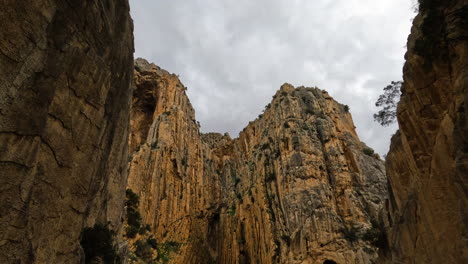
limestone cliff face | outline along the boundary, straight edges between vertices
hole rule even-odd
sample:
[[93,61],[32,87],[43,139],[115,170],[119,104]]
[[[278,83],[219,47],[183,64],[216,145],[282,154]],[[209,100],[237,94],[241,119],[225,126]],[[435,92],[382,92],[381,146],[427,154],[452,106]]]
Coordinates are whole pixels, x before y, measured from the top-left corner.
[[0,7],[0,105],[0,263],[80,263],[83,253],[80,247],[80,233],[84,227],[91,226],[96,222],[108,223],[108,227],[118,232],[122,224],[123,203],[127,169],[127,143],[133,60],[132,23],[129,14],[129,7],[126,0],[72,1],[41,0],[29,1],[5,0]]
[[468,153],[468,112],[467,108],[468,96],[468,1],[459,1],[421,1],[420,14],[416,17],[408,43],[408,51],[405,58],[403,94],[398,109],[398,121],[401,129],[393,138],[386,164],[390,185],[390,198],[388,223],[389,233],[389,242],[391,246],[390,263],[468,263],[467,231]]
[[325,91],[315,88],[295,88],[287,84],[283,85],[260,117],[251,123],[234,140],[227,134],[201,134],[184,87],[175,76],[141,59],[136,61],[134,94],[130,137],[131,157],[128,187],[139,195],[142,220],[151,226],[152,234],[159,243],[170,241],[180,243],[180,250],[171,254],[170,263],[334,263],[372,263],[377,256],[375,231],[372,223],[381,218],[380,211],[386,198],[386,181],[383,162],[358,140],[348,107],[335,102]]

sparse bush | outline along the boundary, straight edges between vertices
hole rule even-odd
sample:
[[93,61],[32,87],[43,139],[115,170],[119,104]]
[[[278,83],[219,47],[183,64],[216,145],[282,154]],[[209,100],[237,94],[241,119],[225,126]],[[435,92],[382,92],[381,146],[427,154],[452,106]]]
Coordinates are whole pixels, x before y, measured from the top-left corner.
[[157,244],[158,246],[156,239],[154,239],[151,235],[147,240],[147,244],[151,246],[153,249],[157,249]]
[[372,225],[371,228],[367,229],[363,235],[362,238],[364,241],[368,241],[372,245],[378,248],[382,249],[387,247],[387,240],[385,230],[381,224],[375,220],[374,219],[370,221]]
[[145,241],[140,239],[141,240],[136,241],[135,244],[135,253],[138,257],[146,262],[150,262],[154,259],[152,259],[153,253],[152,246]]
[[236,197],[242,205],[243,202],[242,195],[240,193],[236,193]]
[[112,264],[118,259],[115,248],[113,242],[114,232],[105,226],[101,224],[96,224],[91,228],[84,228],[81,234],[80,244],[84,251],[85,255],[85,264],[92,263],[96,258],[100,258],[105,264]]
[[275,180],[276,180],[276,173],[274,172],[270,172],[272,173],[268,173],[266,178],[266,182],[271,182]]
[[138,207],[139,203],[139,196],[132,191],[131,189],[127,189],[126,192],[126,205],[129,207],[134,207],[132,208]]
[[227,212],[230,216],[234,216],[236,211],[236,207],[237,206],[233,205],[227,210]]
[[369,156],[373,156],[374,154],[374,150],[368,147],[366,147],[362,149],[363,153]]
[[163,243],[159,244],[158,245],[158,255],[157,259],[162,263],[165,264],[169,262],[170,258],[170,254],[173,252],[178,252],[180,248],[181,244],[177,242],[171,241]]
[[148,224],[146,224],[144,228],[146,231],[151,232],[151,226]]
[[241,181],[241,179],[237,177],[234,179],[234,185],[237,186]]
[[364,233],[362,237],[363,240],[366,241],[370,242],[371,244],[375,243],[378,239],[380,235],[380,230],[376,228],[372,227],[372,228],[367,229]]
[[141,226],[141,223],[142,219],[140,214],[135,208],[131,207],[127,207],[127,222],[129,226],[132,226],[138,229],[139,230]]
[[349,228],[347,227],[346,227],[341,230],[343,234],[345,239],[352,243],[358,240],[359,238],[358,233],[359,229],[353,226]]
[[350,109],[348,105],[344,105],[344,110],[345,112],[349,112]]
[[[134,253],[134,258],[131,260],[138,261],[143,261],[148,264],[166,264],[169,262],[171,253],[179,251],[181,244],[177,242],[171,241],[166,242],[162,243],[157,243],[156,239],[151,236],[146,239],[147,240],[140,239],[136,241],[134,245],[135,247],[135,251],[130,253]],[[153,257],[155,252],[157,252],[157,257],[155,258]],[[131,256],[132,254],[128,254]]]
[[138,211],[139,199],[138,195],[134,193],[131,189],[126,189],[126,201],[125,203],[127,207],[127,216],[126,214],[127,226],[125,230],[126,232],[125,236],[129,238],[135,238],[137,234],[144,235],[146,232],[151,230],[150,225],[142,226],[142,219],[141,215]]
[[143,235],[148,231],[146,228],[140,227],[138,231],[138,234]]
[[288,245],[286,246],[290,246],[291,242],[291,240],[290,236],[283,234],[281,237],[282,240],[286,242],[285,243]]
[[265,150],[269,148],[269,143],[267,142],[265,143],[263,143],[260,148],[261,150]]
[[125,236],[129,238],[135,238],[138,233],[139,230],[136,228],[132,226],[127,226],[125,230],[126,231]]

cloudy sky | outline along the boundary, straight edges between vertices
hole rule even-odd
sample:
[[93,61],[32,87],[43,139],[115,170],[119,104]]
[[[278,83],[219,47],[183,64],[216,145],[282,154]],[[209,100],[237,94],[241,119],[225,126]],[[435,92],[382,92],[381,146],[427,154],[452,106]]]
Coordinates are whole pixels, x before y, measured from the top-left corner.
[[188,95],[196,111],[196,118],[200,121],[203,132],[229,132],[233,138],[252,120],[257,117],[279,87],[286,82],[299,86],[315,86],[328,91],[337,101],[349,105],[360,139],[382,154],[387,152],[391,135],[396,130],[396,125],[384,128],[373,121],[372,114],[377,111],[374,104],[383,87],[392,81],[401,79],[406,40],[410,30],[411,20],[414,16],[411,0],[170,0],[130,0],[135,29],[135,56],[144,58],[180,76],[181,81],[188,87]]

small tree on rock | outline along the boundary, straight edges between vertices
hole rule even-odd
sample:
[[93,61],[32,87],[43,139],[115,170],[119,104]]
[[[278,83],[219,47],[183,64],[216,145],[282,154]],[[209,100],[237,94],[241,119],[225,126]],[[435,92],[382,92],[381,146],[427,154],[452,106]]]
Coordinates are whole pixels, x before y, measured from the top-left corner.
[[392,81],[390,85],[387,86],[383,89],[384,93],[380,95],[375,105],[382,108],[378,113],[374,114],[374,121],[378,122],[383,126],[388,126],[396,121],[396,117],[397,105],[400,99],[401,93],[401,89],[403,82],[401,81]]

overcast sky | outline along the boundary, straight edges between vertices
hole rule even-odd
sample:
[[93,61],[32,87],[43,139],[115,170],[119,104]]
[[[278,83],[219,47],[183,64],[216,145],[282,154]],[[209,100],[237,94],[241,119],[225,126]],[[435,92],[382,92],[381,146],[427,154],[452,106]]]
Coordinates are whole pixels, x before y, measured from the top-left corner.
[[196,111],[196,119],[200,121],[203,132],[229,132],[233,137],[260,114],[275,92],[285,82],[298,86],[317,87],[327,90],[338,102],[349,105],[360,139],[383,155],[388,151],[390,137],[396,129],[396,125],[384,128],[373,121],[372,114],[377,111],[374,103],[384,87],[393,80],[401,80],[406,41],[414,14],[412,10],[412,0],[130,0],[135,29],[135,57],[142,57],[179,76],[184,85],[188,87],[188,95]]

